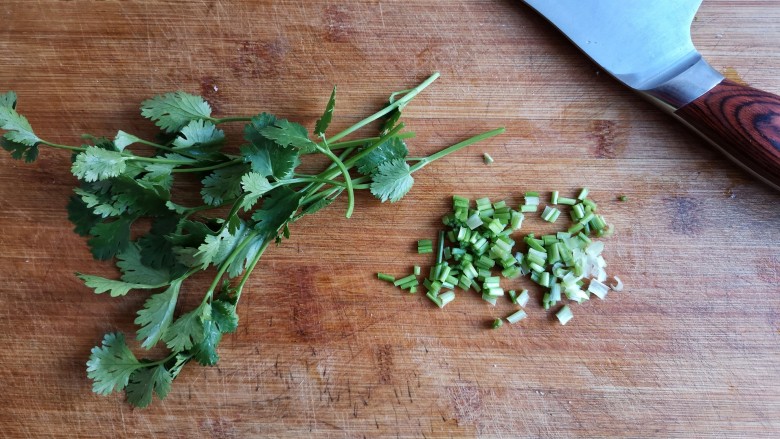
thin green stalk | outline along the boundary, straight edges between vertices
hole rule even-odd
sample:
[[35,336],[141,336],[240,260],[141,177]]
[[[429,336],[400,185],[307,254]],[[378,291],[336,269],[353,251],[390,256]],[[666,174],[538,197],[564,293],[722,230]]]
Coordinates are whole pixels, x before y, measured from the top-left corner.
[[214,118],[209,118],[209,120],[215,124],[219,124],[233,122],[251,122],[252,118],[253,117],[245,116],[238,116],[236,117]]
[[251,274],[253,270],[259,261],[264,252],[268,246],[273,240],[268,238],[262,245],[258,252],[254,257],[246,268],[239,283],[236,288],[237,290],[235,301],[236,307],[240,299],[243,289]]
[[173,169],[172,172],[181,173],[202,172],[214,170],[223,168],[243,163],[243,158],[238,158],[233,160],[232,160],[213,165],[202,167],[177,169]]
[[337,167],[343,176],[345,181],[348,198],[348,205],[346,213],[346,218],[350,218],[354,210],[354,190],[352,186],[352,180],[348,169],[342,161],[326,147],[322,147],[318,146],[317,149],[323,154],[330,158]]
[[412,89],[401,98],[378,112],[364,119],[352,126],[330,138],[330,142],[335,142],[343,138],[387,114],[398,108],[403,106],[411,100],[418,94],[436,80],[441,75],[437,72],[436,72],[418,86]]
[[259,235],[259,232],[254,231],[249,233],[239,245],[235,247],[225,260],[221,264],[219,269],[203,300],[202,305],[211,300],[214,292],[218,286],[220,281],[230,265],[240,252],[255,238]]
[[[357,147],[362,146],[369,143],[375,142],[381,138],[379,137],[370,137],[366,138],[334,143],[329,143],[330,150],[335,150],[352,147]],[[399,133],[396,137],[400,139],[404,139],[415,138],[415,132],[407,132],[405,133]]]
[[416,172],[418,170],[435,161],[470,145],[506,132],[504,127],[496,129],[475,136],[453,145],[429,156],[421,160],[410,169],[410,173]]
[[41,143],[54,148],[67,150],[72,151],[84,152],[87,148],[66,145],[54,143],[43,140],[42,139],[40,143]]

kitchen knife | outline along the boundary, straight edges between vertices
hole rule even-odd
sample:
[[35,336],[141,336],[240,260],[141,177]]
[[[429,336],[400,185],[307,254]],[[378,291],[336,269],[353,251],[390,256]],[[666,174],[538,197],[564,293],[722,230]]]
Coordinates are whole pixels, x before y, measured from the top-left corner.
[[780,97],[772,94],[727,80],[704,60],[693,44],[689,29],[702,0],[523,0],[556,26],[587,55],[618,80],[658,105],[719,149],[734,161],[776,189],[780,190]]

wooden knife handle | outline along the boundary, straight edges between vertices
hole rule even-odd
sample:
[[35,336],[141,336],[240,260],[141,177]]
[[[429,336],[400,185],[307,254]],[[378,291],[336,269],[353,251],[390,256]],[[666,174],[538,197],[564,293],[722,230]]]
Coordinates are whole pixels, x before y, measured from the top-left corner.
[[780,97],[757,89],[735,83],[726,79],[711,90],[675,112],[676,115],[706,137],[733,160],[775,188],[780,190]]

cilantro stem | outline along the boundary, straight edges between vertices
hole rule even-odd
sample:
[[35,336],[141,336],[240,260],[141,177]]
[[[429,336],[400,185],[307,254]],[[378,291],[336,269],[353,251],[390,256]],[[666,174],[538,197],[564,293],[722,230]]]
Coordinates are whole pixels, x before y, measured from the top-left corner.
[[243,163],[243,158],[238,158],[232,160],[213,165],[202,167],[189,168],[179,169],[173,169],[172,172],[185,173],[198,172],[202,172],[219,169]]
[[63,149],[73,151],[83,152],[87,148],[65,145],[59,144],[42,140],[39,142],[41,143],[54,148]]
[[329,141],[333,142],[337,141],[345,137],[363,127],[375,121],[383,116],[404,105],[414,98],[418,94],[436,80],[441,75],[437,72],[436,72],[416,87],[412,89],[400,99],[392,103],[378,112],[364,119],[347,129],[331,137]]
[[240,299],[243,289],[251,274],[253,270],[259,261],[264,252],[272,241],[273,240],[267,239],[262,245],[258,252],[254,257],[246,268],[239,283],[236,288],[235,306],[237,306],[238,302]]
[[348,169],[342,161],[326,147],[322,147],[318,145],[317,148],[320,152],[330,158],[335,165],[336,165],[343,176],[345,181],[348,198],[348,205],[346,213],[346,218],[350,218],[354,210],[354,190],[352,184],[352,180]]
[[418,170],[435,161],[470,145],[500,134],[505,133],[505,128],[502,127],[483,133],[460,142],[433,154],[421,160],[410,169],[410,173],[416,172]]
[[237,117],[214,118],[209,118],[210,121],[216,124],[228,123],[229,122],[251,122],[252,118],[253,117],[243,116],[239,116]]
[[190,154],[185,151],[178,151],[168,146],[163,145],[153,142],[138,138],[137,137],[136,143],[137,143],[149,146],[165,151],[173,153],[182,155],[190,158],[197,159],[197,157]]
[[211,300],[214,292],[218,286],[220,281],[229,267],[240,252],[256,238],[260,233],[256,231],[252,231],[242,240],[240,244],[235,247],[221,265],[201,304],[202,305]]
[[[379,137],[370,137],[348,141],[333,143],[329,143],[330,149],[333,150],[346,148],[353,147],[357,147],[365,145],[365,144],[375,142],[381,138]],[[400,139],[406,139],[415,137],[415,132],[397,133],[396,137]]]

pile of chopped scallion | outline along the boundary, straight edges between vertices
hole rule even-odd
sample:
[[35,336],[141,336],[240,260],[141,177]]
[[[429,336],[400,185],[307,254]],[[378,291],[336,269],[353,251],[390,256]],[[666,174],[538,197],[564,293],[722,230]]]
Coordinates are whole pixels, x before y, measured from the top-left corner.
[[[510,323],[516,323],[528,317],[524,309],[530,299],[529,290],[523,289],[519,294],[514,290],[505,291],[501,285],[502,279],[516,279],[530,274],[531,280],[544,288],[542,304],[547,311],[565,300],[581,303],[590,299],[591,294],[603,300],[610,289],[620,291],[623,286],[619,278],[614,276],[615,284],[607,286],[606,262],[602,256],[603,243],[591,238],[609,236],[613,231],[598,211],[598,205],[588,197],[589,189],[583,188],[576,198],[561,197],[558,191],[553,191],[540,216],[545,222],[556,223],[564,206],[570,206],[571,225],[555,234],[537,236],[530,232],[518,243],[512,237],[522,226],[526,214],[539,211],[541,196],[538,192],[525,192],[524,203],[516,210],[509,207],[505,201],[491,202],[489,198],[478,198],[473,205],[469,199],[453,195],[453,211],[442,217],[446,229],[439,232],[435,263],[422,281],[427,297],[441,309],[456,298],[455,289],[474,290],[488,303],[495,305],[501,296],[505,296],[520,309],[505,318]],[[378,273],[378,278],[415,294],[420,284],[420,268],[416,265],[413,273],[399,279],[384,273]],[[564,326],[573,316],[570,306],[565,304],[555,313],[559,321]],[[430,239],[418,240],[418,253],[433,253],[433,244]],[[498,319],[491,327],[500,328],[502,320]],[[517,250],[515,244],[525,244],[525,250]]]

